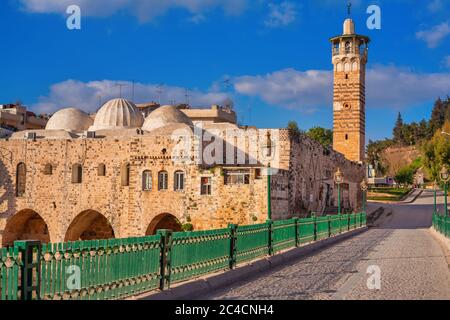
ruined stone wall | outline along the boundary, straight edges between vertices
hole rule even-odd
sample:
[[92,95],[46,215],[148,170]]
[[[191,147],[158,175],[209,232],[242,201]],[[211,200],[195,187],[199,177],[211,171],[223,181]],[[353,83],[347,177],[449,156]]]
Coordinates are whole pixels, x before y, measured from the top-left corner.
[[[334,183],[333,176],[339,167],[344,175],[344,183],[341,187],[343,203],[346,208],[353,211],[359,210],[362,205],[362,195],[359,186],[365,175],[364,166],[358,163],[349,161],[340,153],[323,148],[319,143],[302,134],[287,140],[288,133],[286,130],[282,135],[280,152],[283,156],[289,149],[289,157],[282,156],[282,169],[288,165],[288,170],[280,170],[280,176],[274,179],[273,186],[278,192],[273,195],[275,204],[274,218],[287,218],[293,216],[305,216],[311,212],[322,214],[327,207],[337,206],[337,187]],[[285,200],[280,202],[280,197]]]

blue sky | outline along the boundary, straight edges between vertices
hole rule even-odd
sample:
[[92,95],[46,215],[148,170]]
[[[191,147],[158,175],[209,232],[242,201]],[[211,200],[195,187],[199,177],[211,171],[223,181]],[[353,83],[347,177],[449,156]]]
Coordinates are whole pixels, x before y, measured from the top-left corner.
[[[162,85],[161,101],[185,102],[185,88],[190,88],[191,104],[203,106],[224,101],[228,97],[233,99],[241,123],[265,127],[285,127],[289,120],[295,120],[303,130],[316,125],[332,128],[331,47],[327,39],[342,32],[342,24],[346,16],[346,1],[330,0],[317,1],[207,0],[95,0],[8,0],[0,2],[0,104],[20,100],[37,112],[51,112],[67,106],[76,106],[88,111],[95,111],[100,101],[119,96],[119,83],[123,85],[123,97],[132,98],[131,82],[135,81],[135,103],[158,100],[158,85]],[[367,138],[376,139],[390,136],[397,112],[401,111],[406,121],[417,121],[429,117],[433,101],[439,96],[450,95],[450,0],[412,1],[408,0],[370,1],[354,0],[352,12],[358,33],[371,36],[367,81]],[[81,30],[69,30],[66,26],[66,7],[77,3],[81,9]],[[372,3],[381,7],[382,30],[368,30],[366,9]]]

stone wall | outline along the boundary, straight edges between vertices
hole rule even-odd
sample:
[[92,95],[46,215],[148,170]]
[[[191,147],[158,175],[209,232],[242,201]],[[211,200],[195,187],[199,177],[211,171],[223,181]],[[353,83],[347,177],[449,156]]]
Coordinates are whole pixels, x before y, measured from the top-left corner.
[[[69,228],[84,228],[87,233],[73,232],[71,237],[89,239],[109,232],[111,227],[116,238],[145,235],[151,224],[162,217],[168,217],[181,223],[192,223],[195,230],[225,228],[229,224],[249,224],[266,222],[267,216],[267,177],[264,173],[270,162],[274,174],[272,178],[272,210],[274,219],[284,219],[296,215],[305,215],[311,211],[322,212],[326,205],[324,189],[329,184],[335,199],[335,193],[331,176],[339,165],[349,183],[349,201],[352,208],[358,208],[358,185],[364,174],[362,166],[349,162],[340,154],[324,150],[320,145],[303,136],[292,140],[287,130],[244,130],[237,130],[244,138],[242,143],[237,139],[224,136],[224,150],[231,145],[244,152],[246,163],[242,165],[216,164],[210,165],[192,163],[195,157],[191,157],[184,161],[175,161],[173,156],[179,141],[170,136],[142,135],[90,139],[84,138],[39,138],[35,140],[20,139],[0,140],[0,239],[3,245],[12,242],[16,221],[27,222],[31,212],[47,226],[46,238],[55,243],[66,240]],[[224,171],[244,167],[250,174],[249,184],[225,184]],[[16,171],[19,163],[24,163],[26,168],[26,183],[24,196],[16,196]],[[184,191],[174,191],[174,174],[177,170],[185,172]],[[142,173],[149,169],[152,174],[152,190],[144,191],[142,187]],[[161,170],[168,172],[168,190],[158,190],[158,174]],[[211,195],[201,195],[201,177],[211,177]],[[72,183],[72,167],[77,164],[82,166],[82,183]],[[268,135],[272,140],[271,159],[261,156],[261,149],[266,149]],[[129,163],[129,184],[123,185],[123,173]],[[98,165],[105,165],[105,176],[99,175]],[[42,226],[37,220],[31,225]],[[199,145],[192,141],[192,148]],[[52,167],[50,175],[48,168],[50,163]],[[106,219],[93,219],[99,216]],[[40,236],[36,230],[35,238]]]

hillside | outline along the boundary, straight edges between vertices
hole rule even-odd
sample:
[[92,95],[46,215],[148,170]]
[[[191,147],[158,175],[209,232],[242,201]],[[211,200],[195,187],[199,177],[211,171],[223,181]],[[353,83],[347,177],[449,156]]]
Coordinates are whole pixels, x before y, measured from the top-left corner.
[[411,164],[416,159],[421,155],[420,151],[415,146],[401,147],[393,147],[388,148],[383,151],[381,155],[382,161],[386,168],[386,175],[391,176],[395,176],[398,171],[402,168]]

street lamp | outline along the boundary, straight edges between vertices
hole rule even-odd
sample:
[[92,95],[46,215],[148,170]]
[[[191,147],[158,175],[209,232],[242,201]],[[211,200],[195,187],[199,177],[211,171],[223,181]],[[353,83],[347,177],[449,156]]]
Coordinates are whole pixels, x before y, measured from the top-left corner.
[[362,191],[362,198],[363,196],[362,202],[363,212],[365,215],[366,211],[366,193],[368,189],[368,185],[366,179],[363,179],[363,180],[360,185],[360,187]]
[[441,179],[444,183],[444,197],[445,213],[445,217],[448,217],[447,197],[447,186],[450,179],[450,177],[448,169],[446,165],[443,165],[442,169],[440,172],[440,177]]
[[340,168],[338,168],[338,169],[334,175],[334,181],[337,185],[338,189],[338,214],[341,215],[341,202],[340,189],[340,185],[343,181],[343,176],[341,170],[340,172]]

